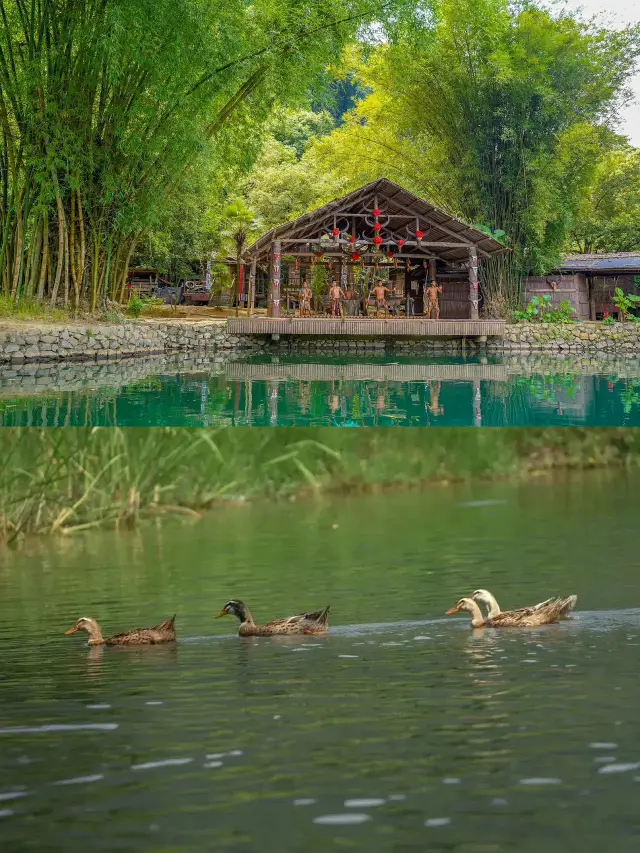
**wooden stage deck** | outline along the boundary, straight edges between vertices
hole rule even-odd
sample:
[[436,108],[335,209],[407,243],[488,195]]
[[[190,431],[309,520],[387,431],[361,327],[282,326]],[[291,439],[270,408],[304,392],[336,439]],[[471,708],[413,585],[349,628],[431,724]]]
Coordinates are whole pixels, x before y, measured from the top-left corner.
[[297,364],[275,363],[248,363],[237,362],[226,365],[226,375],[229,380],[252,381],[311,381],[368,380],[380,382],[473,381],[491,381],[506,382],[508,378],[507,367],[500,365],[471,363],[467,364],[342,364],[301,363]]
[[262,317],[239,317],[227,319],[230,334],[297,336],[323,338],[321,337],[406,339],[427,338],[451,338],[491,336],[503,337],[506,323],[502,320],[433,320],[421,318],[395,318],[383,319],[346,317],[341,319],[284,317],[280,318]]

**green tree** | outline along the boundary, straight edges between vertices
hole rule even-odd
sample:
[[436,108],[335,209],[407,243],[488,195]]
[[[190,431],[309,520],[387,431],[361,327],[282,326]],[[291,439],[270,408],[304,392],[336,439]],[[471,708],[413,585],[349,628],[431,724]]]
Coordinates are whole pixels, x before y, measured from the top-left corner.
[[222,174],[231,166],[248,169],[259,148],[264,123],[276,102],[302,102],[314,80],[360,27],[390,6],[379,0],[235,0],[214,4],[207,0],[72,0],[27,3],[22,0],[1,0],[0,14],[0,290],[16,299],[22,294],[67,303],[87,298],[92,308],[106,295],[116,299],[124,290],[127,268],[139,239],[163,221],[162,211],[182,185],[185,169],[205,161]]
[[640,251],[640,150],[623,145],[596,158],[593,179],[581,198],[571,229],[569,248],[579,252],[609,252]]
[[233,246],[236,262],[234,285],[235,313],[237,317],[239,312],[239,290],[242,255],[250,235],[260,226],[253,213],[242,200],[238,199],[226,206],[222,212],[221,222],[223,235]]
[[511,4],[503,0],[441,0],[434,5],[433,14],[413,18],[407,27],[400,22],[391,42],[352,55],[360,81],[372,91],[330,137],[318,140],[309,153],[320,167],[341,180],[346,189],[385,173],[453,213],[492,232],[505,232],[510,251],[491,264],[485,264],[482,284],[487,310],[500,312],[517,301],[521,274],[532,271],[546,271],[559,260],[584,193],[594,175],[580,159],[580,141],[573,132],[577,128],[605,126],[612,119],[639,52],[638,27],[616,32],[581,23],[569,15],[554,16],[530,3]]

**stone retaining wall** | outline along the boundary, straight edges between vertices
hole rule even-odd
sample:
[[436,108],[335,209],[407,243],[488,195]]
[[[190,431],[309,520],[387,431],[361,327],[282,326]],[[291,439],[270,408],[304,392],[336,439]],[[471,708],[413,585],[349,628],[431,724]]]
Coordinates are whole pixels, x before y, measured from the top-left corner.
[[119,360],[125,357],[188,351],[252,352],[262,349],[266,344],[248,336],[230,335],[225,320],[187,322],[183,321],[159,322],[142,320],[112,324],[28,327],[22,328],[16,324],[0,326],[0,362],[20,363],[66,360],[98,361]]
[[249,353],[267,349],[283,352],[307,353],[375,353],[390,351],[400,354],[455,354],[461,352],[463,347],[486,348],[489,352],[520,353],[578,354],[582,353],[627,355],[640,353],[640,323],[607,325],[588,322],[565,324],[534,324],[524,323],[505,326],[505,338],[491,338],[485,343],[459,339],[432,339],[414,340],[381,338],[349,340],[333,338],[286,337],[275,343],[269,338],[230,334],[225,320],[186,321],[182,320],[165,321],[141,320],[113,324],[25,327],[0,323],[0,363],[17,364],[52,361],[93,361],[120,360],[126,357],[185,352]]
[[490,339],[487,345],[490,350],[508,353],[547,352],[568,353],[595,353],[636,354],[640,352],[640,323],[617,323],[613,325],[606,325],[601,322],[582,322],[565,324],[547,324],[523,323],[506,326],[504,339]]
[[612,354],[627,355],[640,353],[640,323],[617,324],[610,326],[600,323],[583,322],[567,324],[540,324],[522,323],[505,326],[505,338],[490,337],[484,342],[461,338],[408,340],[404,339],[349,340],[333,338],[287,337],[271,345],[281,352],[302,353],[349,353],[389,351],[399,354],[419,355],[458,354],[465,350],[487,349],[488,351],[518,354],[523,353],[574,354],[587,353],[595,355]]

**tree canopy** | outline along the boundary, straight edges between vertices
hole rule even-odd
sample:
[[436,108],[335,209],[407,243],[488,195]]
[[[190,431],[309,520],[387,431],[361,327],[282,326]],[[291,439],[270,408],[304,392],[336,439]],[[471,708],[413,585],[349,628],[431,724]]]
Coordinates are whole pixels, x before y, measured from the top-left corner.
[[207,0],[63,0],[53,3],[0,0],[0,293],[77,304],[122,296],[131,258],[157,262],[174,276],[224,244],[228,209],[241,202],[247,212],[244,246],[259,223],[267,229],[384,174],[469,222],[504,236],[511,251],[491,268],[483,282],[486,304],[514,301],[522,273],[548,270],[566,249],[615,250],[638,248],[639,154],[616,133],[615,119],[640,50],[639,28],[611,30],[564,13],[555,15],[532,2],[497,0],[254,0],[213,4]]
[[383,0],[234,0],[213,4],[207,0],[61,0],[55,3],[28,3],[23,0],[0,0],[0,290],[16,298],[21,294],[66,302],[88,297],[92,307],[104,296],[116,297],[122,292],[127,266],[138,241],[154,227],[167,225],[166,206],[183,185],[193,164],[206,161],[208,172],[247,170],[260,145],[262,127],[275,104],[305,101],[313,83],[357,30],[385,12]]

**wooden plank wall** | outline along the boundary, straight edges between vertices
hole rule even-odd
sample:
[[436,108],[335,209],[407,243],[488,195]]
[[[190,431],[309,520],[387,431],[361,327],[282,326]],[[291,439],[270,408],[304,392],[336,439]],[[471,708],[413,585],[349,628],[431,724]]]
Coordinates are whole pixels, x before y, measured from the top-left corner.
[[294,317],[278,318],[252,317],[250,318],[229,318],[227,321],[230,334],[286,335],[319,337],[366,338],[426,338],[490,336],[504,336],[505,320],[432,320],[417,318],[399,319],[347,318],[340,319],[320,318],[298,318]]
[[[552,305],[557,306],[564,300],[570,301],[576,311],[575,320],[590,320],[588,285],[585,276],[582,272],[569,276],[551,275],[543,277],[529,277],[523,281],[523,300],[526,305],[535,296],[552,295]],[[559,289],[553,290],[550,286],[550,281],[556,281]]]
[[443,292],[440,296],[440,315],[442,319],[464,319],[470,317],[469,284],[468,278],[461,279],[444,279],[437,281],[443,288]]
[[593,276],[591,279],[592,285],[592,289],[595,311],[598,316],[607,312],[615,316],[619,314],[618,310],[613,303],[613,299],[616,288],[620,288],[626,293],[631,293],[638,294],[639,290],[635,285],[635,277],[633,274],[623,275]]

